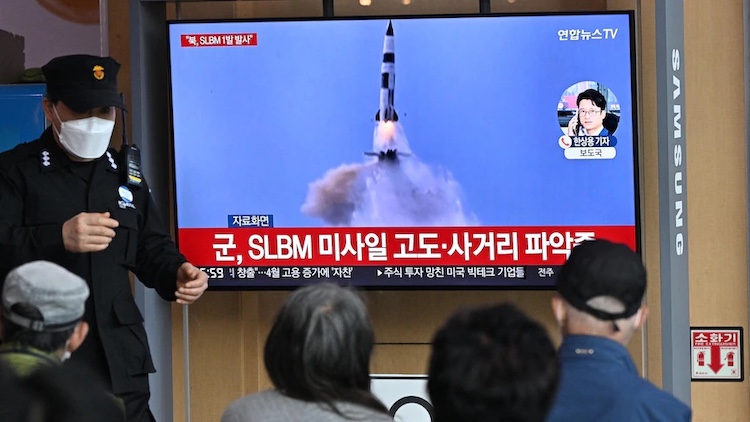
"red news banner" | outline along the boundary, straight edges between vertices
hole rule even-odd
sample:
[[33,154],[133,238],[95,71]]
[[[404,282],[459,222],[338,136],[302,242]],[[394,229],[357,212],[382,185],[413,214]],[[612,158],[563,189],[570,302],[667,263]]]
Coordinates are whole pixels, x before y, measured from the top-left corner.
[[257,33],[234,33],[232,34],[181,34],[181,47],[216,47],[239,46],[258,46]]
[[434,265],[447,266],[562,265],[574,246],[588,239],[601,238],[626,244],[635,250],[635,226],[577,226],[573,227],[472,227],[378,228],[198,228],[179,229],[178,236],[180,251],[196,266],[427,266]]

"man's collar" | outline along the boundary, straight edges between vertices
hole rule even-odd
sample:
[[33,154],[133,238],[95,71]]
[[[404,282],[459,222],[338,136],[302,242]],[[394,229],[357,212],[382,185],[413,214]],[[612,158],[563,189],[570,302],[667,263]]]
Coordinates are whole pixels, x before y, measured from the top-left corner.
[[54,136],[52,124],[43,133],[40,138],[38,153],[39,162],[41,171],[45,172],[53,170],[63,165],[68,165],[71,161],[57,143]]
[[568,335],[564,339],[559,349],[559,354],[562,360],[571,359],[590,359],[593,361],[614,361],[623,365],[635,373],[637,373],[637,369],[627,349],[620,343],[616,341],[605,337],[588,335]]
[[60,357],[54,352],[48,352],[29,346],[23,346],[20,342],[14,341],[7,341],[0,345],[0,354],[23,354],[41,360],[46,360],[50,363],[61,363]]

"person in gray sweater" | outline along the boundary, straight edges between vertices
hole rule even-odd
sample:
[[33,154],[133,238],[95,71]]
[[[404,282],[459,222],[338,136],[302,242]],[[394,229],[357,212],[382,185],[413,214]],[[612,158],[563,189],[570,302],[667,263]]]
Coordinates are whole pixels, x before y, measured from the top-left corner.
[[370,391],[369,365],[375,341],[374,333],[365,304],[353,290],[325,282],[301,288],[292,293],[279,312],[265,344],[264,363],[274,388],[242,397],[229,405],[221,418],[221,422],[346,422],[351,421],[394,422],[386,408]]

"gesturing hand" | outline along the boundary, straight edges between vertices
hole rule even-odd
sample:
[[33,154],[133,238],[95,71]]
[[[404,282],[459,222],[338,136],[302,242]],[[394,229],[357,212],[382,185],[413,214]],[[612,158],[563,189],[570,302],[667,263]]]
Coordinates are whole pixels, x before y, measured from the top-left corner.
[[208,275],[190,263],[185,261],[179,268],[177,272],[177,292],[175,292],[177,299],[177,303],[182,304],[191,304],[201,296],[208,286]]
[[62,225],[62,233],[64,246],[67,251],[79,253],[102,251],[108,247],[115,235],[114,228],[119,226],[118,220],[110,218],[110,212],[100,213],[92,213],[82,212],[68,220]]

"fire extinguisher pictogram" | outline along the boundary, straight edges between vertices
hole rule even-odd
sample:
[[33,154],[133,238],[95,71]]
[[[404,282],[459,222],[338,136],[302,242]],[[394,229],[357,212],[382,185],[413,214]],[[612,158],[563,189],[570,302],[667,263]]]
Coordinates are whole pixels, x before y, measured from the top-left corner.
[[705,353],[702,351],[698,353],[698,366],[704,366],[705,364]]
[[732,352],[728,352],[727,355],[727,365],[730,366],[734,366],[734,353]]

